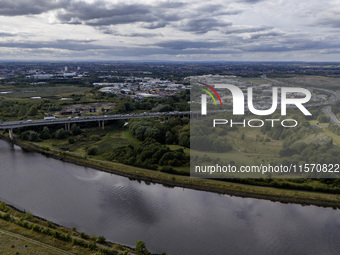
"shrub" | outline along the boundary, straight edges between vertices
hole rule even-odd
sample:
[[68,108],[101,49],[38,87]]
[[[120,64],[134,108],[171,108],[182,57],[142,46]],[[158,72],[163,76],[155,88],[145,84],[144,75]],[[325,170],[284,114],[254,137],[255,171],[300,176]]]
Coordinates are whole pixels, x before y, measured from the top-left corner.
[[46,228],[42,230],[41,233],[47,235],[51,235],[51,230],[47,228]]
[[86,239],[90,238],[89,237],[88,235],[83,232],[80,233],[81,238]]
[[29,212],[26,212],[25,217],[26,220],[31,221],[33,219],[33,215]]
[[105,244],[106,242],[106,238],[103,236],[99,236],[96,241],[98,242],[96,243]]
[[90,140],[93,141],[100,141],[101,139],[99,135],[92,135],[91,137],[90,135]]
[[5,203],[6,202],[1,201],[0,204],[0,210],[4,212],[6,212],[7,211],[7,207]]
[[147,251],[146,246],[144,242],[142,241],[137,241],[136,244],[136,246],[135,250],[138,255],[141,255],[148,254],[148,249]]
[[170,173],[175,173],[176,172],[172,167],[168,166],[165,166],[161,168],[161,172]]
[[96,250],[97,249],[96,242],[94,241],[89,241],[91,242],[87,243],[87,248],[91,249],[92,250]]
[[98,152],[98,146],[92,145],[94,146],[90,146],[87,150],[87,155],[96,155]]
[[11,216],[8,212],[6,213],[2,215],[1,214],[1,218],[7,221],[9,221],[11,217]]
[[47,222],[47,227],[51,228],[55,228],[52,222],[48,221]]
[[39,226],[34,224],[31,226],[31,230],[32,230],[39,233],[40,231],[41,233],[41,230]]

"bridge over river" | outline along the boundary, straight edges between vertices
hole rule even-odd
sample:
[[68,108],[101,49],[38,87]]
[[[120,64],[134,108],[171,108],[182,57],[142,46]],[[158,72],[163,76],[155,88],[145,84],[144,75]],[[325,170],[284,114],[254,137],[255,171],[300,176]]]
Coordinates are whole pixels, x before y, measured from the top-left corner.
[[99,127],[104,128],[105,121],[112,120],[118,120],[122,119],[126,120],[134,118],[156,118],[174,116],[188,116],[191,114],[197,114],[200,112],[180,111],[182,112],[177,111],[173,112],[163,112],[151,113],[129,114],[103,115],[74,117],[56,118],[25,120],[2,122],[0,124],[0,129],[8,129],[9,131],[10,138],[13,139],[13,129],[16,128],[52,125],[61,124],[65,124],[65,129],[70,130],[71,123],[90,122],[98,122]]

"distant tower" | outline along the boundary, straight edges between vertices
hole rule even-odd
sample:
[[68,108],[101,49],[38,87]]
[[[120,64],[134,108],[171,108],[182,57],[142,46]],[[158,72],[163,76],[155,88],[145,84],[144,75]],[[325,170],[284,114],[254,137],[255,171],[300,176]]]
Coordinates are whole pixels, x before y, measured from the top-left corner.
[[81,71],[81,67],[79,65],[77,68],[77,71]]
[[68,70],[68,66],[64,66],[66,67],[64,69],[66,73]]

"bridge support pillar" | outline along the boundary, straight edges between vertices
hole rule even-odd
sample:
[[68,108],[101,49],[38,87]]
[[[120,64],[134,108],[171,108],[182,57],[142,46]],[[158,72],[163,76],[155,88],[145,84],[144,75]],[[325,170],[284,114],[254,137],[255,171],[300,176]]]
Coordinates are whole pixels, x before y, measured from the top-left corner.
[[13,140],[13,129],[9,129],[9,136],[10,140]]
[[66,131],[70,131],[70,123],[65,123],[65,129]]
[[98,123],[99,127],[103,129],[104,129],[104,120],[102,121],[99,120]]
[[102,129],[104,129],[104,119],[102,122]]

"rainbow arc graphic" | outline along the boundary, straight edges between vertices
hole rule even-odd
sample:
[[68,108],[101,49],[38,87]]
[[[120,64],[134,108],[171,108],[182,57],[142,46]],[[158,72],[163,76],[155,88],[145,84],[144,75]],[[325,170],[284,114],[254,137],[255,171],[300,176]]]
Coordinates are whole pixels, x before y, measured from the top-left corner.
[[[201,113],[202,115],[206,115],[207,113],[207,107],[206,94],[202,94],[201,99]],[[222,101],[219,95],[215,89],[210,85],[203,83],[199,83],[203,85],[212,91],[217,97],[219,101],[221,106],[223,106]],[[202,88],[200,88],[201,90],[205,92],[211,97],[215,104],[216,106],[217,104],[217,103],[212,93],[206,89]]]
[[[223,105],[220,97],[216,90],[210,85],[204,83],[200,83],[203,85],[211,90],[212,90],[219,100],[221,106]],[[213,95],[208,90],[201,88],[201,90],[207,93],[213,100],[215,104],[216,105],[217,105],[216,101]]]

